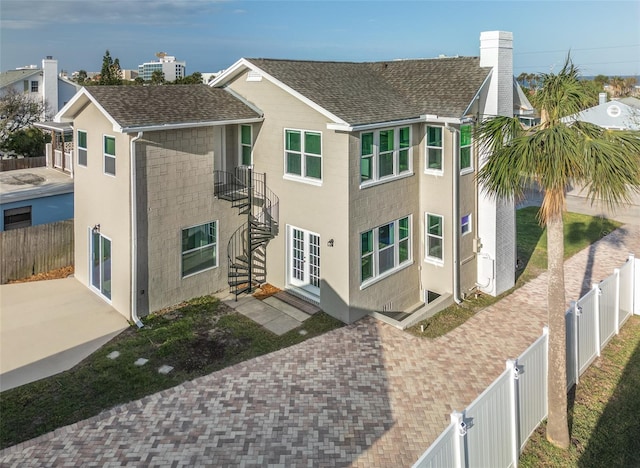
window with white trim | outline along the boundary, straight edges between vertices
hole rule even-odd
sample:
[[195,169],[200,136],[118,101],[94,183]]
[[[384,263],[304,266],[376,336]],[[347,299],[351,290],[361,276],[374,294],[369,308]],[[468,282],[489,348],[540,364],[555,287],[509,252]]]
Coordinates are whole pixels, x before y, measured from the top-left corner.
[[472,170],[472,125],[462,125],[460,128],[460,138],[459,142],[460,154],[460,172],[468,172]]
[[427,213],[426,212],[425,219],[425,258],[430,261],[438,263],[442,263],[444,258],[443,243],[443,216]]
[[443,151],[443,138],[442,140],[443,127],[439,126],[427,126],[426,137],[426,153],[425,172],[432,173],[442,174],[443,170],[443,163],[442,159]]
[[252,165],[252,129],[251,125],[240,125],[240,161],[241,165],[248,166]]
[[77,130],[77,162],[79,166],[87,166],[87,131]]
[[207,223],[190,227],[182,230],[182,247],[181,251],[182,277],[189,276],[218,266],[217,259],[217,221]]
[[361,133],[361,155],[360,162],[361,184],[365,185],[372,182],[393,178],[405,174],[411,173],[411,127],[407,126]]
[[322,152],[321,133],[312,131],[285,129],[285,175],[294,178],[303,180],[318,181],[322,181]]
[[39,84],[38,81],[34,81],[36,80],[32,81],[31,82],[31,92],[33,93],[37,93],[39,88]]
[[361,233],[361,284],[365,284],[374,279],[386,276],[412,261],[411,244],[411,215]]
[[115,176],[116,174],[116,165],[115,138],[110,136],[104,136],[104,161],[103,165],[104,169],[104,173]]
[[461,217],[460,225],[461,227],[461,234],[464,235],[470,233],[472,229],[472,214],[468,214]]

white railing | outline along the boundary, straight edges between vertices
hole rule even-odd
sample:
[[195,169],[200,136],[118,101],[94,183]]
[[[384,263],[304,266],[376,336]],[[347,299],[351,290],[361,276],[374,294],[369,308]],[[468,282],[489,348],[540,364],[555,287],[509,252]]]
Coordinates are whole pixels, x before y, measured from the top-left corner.
[[59,169],[63,169],[67,172],[72,172],[72,152],[64,152],[64,167],[63,165],[63,151],[55,149],[54,152],[54,167]]
[[[516,359],[507,360],[505,371],[462,412],[452,412],[450,424],[413,466],[419,468],[484,466],[501,467],[517,466],[519,456],[529,438],[547,414],[548,330],[545,326],[542,335]],[[573,304],[566,314],[567,336],[567,389],[580,382],[579,377],[633,313],[640,314],[640,260],[631,255],[625,264],[606,279],[594,285],[590,291]]]

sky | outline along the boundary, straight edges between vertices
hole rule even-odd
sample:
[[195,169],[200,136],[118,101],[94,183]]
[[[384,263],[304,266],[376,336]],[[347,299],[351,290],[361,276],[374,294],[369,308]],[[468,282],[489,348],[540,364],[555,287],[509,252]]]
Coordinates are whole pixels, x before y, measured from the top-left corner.
[[343,1],[205,0],[0,0],[0,72],[31,64],[40,66],[44,57],[50,55],[57,59],[59,69],[70,73],[77,70],[100,71],[105,50],[120,61],[121,68],[137,70],[138,64],[156,60],[156,52],[164,52],[186,62],[187,74],[195,72],[216,72],[228,67],[242,57],[342,61],[381,61],[402,58],[432,58],[441,55],[479,56],[479,33],[494,30],[512,31],[514,35],[514,74],[556,72],[561,67],[568,53],[584,75],[640,75],[640,1],[585,1],[515,0],[498,2],[445,0],[433,1],[347,0]]

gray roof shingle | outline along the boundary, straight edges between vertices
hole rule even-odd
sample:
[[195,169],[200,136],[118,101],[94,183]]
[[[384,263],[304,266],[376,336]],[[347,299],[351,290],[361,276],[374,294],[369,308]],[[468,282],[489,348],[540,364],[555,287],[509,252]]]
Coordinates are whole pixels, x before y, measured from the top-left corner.
[[4,88],[4,87],[19,81],[25,79],[42,71],[41,69],[37,69],[29,68],[30,69],[11,70],[4,72],[0,73],[0,88]]
[[251,63],[351,125],[357,125],[413,118],[425,114],[433,114],[446,117],[461,117],[490,72],[490,68],[480,67],[478,57],[402,60],[383,62],[326,62],[262,59],[246,59]]
[[260,114],[234,96],[222,89],[213,88],[204,85],[124,86],[90,86],[85,88],[100,104],[108,114],[112,117],[123,127],[134,127],[229,121],[258,118]]

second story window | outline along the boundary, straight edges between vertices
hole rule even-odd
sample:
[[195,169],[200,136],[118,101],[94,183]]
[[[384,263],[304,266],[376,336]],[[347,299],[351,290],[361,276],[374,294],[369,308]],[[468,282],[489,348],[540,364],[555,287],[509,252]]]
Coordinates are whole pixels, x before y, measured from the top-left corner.
[[377,181],[393,178],[405,174],[411,174],[411,127],[402,127],[401,128],[383,129],[370,132],[365,132],[360,135],[361,143],[360,166],[360,180],[362,185]]
[[83,166],[87,166],[87,133],[81,130],[77,130],[77,161],[78,165]]
[[473,171],[472,150],[472,125],[464,125],[460,127],[460,169],[461,173],[467,173]]
[[442,127],[436,126],[427,126],[426,145],[426,154],[425,173],[442,174],[443,172],[443,165],[442,156],[443,152]]
[[241,159],[240,163],[244,166],[248,166],[252,164],[252,127],[249,125],[241,125],[240,145],[241,149],[240,159]]
[[116,174],[116,165],[115,138],[110,136],[104,136],[104,173],[115,176]]
[[321,182],[322,178],[322,154],[321,133],[301,130],[291,130],[287,129],[285,132],[285,177],[298,180],[314,182]]

